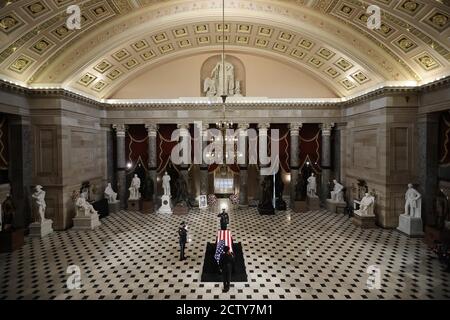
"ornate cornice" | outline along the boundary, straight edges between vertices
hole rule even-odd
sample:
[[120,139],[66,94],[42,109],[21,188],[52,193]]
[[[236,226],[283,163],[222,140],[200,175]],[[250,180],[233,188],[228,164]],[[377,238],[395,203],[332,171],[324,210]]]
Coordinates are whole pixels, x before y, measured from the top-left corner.
[[[0,90],[11,93],[24,95],[28,98],[57,98],[66,99],[96,107],[103,110],[141,110],[145,109],[158,110],[207,110],[211,111],[215,106],[219,107],[221,103],[213,103],[209,101],[178,101],[169,99],[156,102],[150,101],[115,101],[101,100],[93,98],[62,88],[37,88],[27,87],[4,80],[0,79]],[[418,94],[444,88],[450,88],[450,76],[446,77],[424,85],[415,87],[385,86],[363,94],[354,97],[338,99],[274,99],[236,102],[227,102],[227,110],[257,109],[264,110],[269,110],[275,107],[278,109],[293,110],[299,109],[306,110],[311,110],[335,108],[350,106],[364,101],[389,95],[414,94]]]

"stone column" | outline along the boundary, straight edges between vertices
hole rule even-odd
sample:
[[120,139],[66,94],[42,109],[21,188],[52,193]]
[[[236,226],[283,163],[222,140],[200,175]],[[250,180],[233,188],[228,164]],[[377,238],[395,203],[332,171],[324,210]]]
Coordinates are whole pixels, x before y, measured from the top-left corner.
[[11,188],[11,194],[13,202],[16,207],[16,212],[13,223],[16,228],[26,228],[31,222],[31,181],[33,173],[32,146],[32,141],[30,120],[28,117],[10,116],[9,120],[9,177]]
[[[244,140],[244,144],[245,154],[238,154],[238,159],[243,159],[243,163],[239,164],[240,171],[239,178],[239,202],[240,206],[248,206],[248,149],[248,145],[247,130],[249,127],[249,123],[241,123],[238,125],[239,131],[239,138]],[[238,145],[238,153],[240,151]],[[238,141],[239,144],[239,139]]]
[[322,202],[325,202],[328,197],[329,193],[329,186],[328,184],[330,180],[331,176],[331,144],[330,140],[332,127],[334,126],[334,123],[329,124],[321,124],[322,136],[322,143],[321,166],[322,170],[321,183],[321,188],[320,197]]
[[117,173],[116,171],[117,189],[118,195],[120,202],[121,208],[126,208],[127,198],[126,173],[125,145],[126,125],[122,124],[114,124],[113,128],[116,132],[116,153],[117,163],[116,167]]
[[[433,215],[433,200],[435,197],[438,184],[438,148],[439,122],[438,113],[426,114],[419,116],[417,125],[418,135],[418,144],[417,148],[418,152],[417,170],[418,174],[418,190],[422,196],[422,218],[425,225],[431,222]],[[405,185],[405,193],[407,187]]]
[[[204,160],[202,157],[202,163],[200,165],[200,195],[208,195],[208,166]],[[203,152],[207,146],[208,144],[207,135],[207,131],[209,127],[209,124],[202,124],[202,133],[201,131],[202,139],[202,156],[203,158]]]
[[[263,139],[266,139],[266,142],[268,142],[268,128],[270,127],[270,123],[261,123],[259,124],[258,125],[258,144],[260,152],[258,153],[265,155],[267,155],[267,151],[268,143],[262,143]],[[261,184],[265,177],[264,175],[261,175],[261,168],[270,167],[270,164],[264,165],[260,163],[259,162],[260,171],[260,175],[259,177],[260,179],[258,187],[258,194],[259,194],[258,198],[261,202],[262,198],[262,193]],[[259,160],[259,156],[258,154],[258,158]]]
[[299,131],[303,124],[295,123],[291,123],[290,126],[290,173],[291,177],[290,184],[290,207],[295,209],[295,204],[296,186],[298,181],[299,167]]
[[[188,193],[190,197],[191,193],[191,184],[188,175],[189,164],[181,164],[180,167],[180,172],[182,176],[185,180],[187,184],[188,188]],[[188,123],[184,123],[182,124],[178,124],[177,127],[180,131],[180,135],[179,140],[180,144],[183,140],[183,139],[187,139],[189,136],[189,125]],[[191,156],[190,154],[189,157]]]
[[148,166],[149,174],[153,182],[154,189],[153,198],[153,204],[156,205],[157,195],[157,182],[156,178],[157,178],[156,174],[157,166],[157,147],[156,142],[158,126],[154,123],[150,123],[145,125],[148,133]]

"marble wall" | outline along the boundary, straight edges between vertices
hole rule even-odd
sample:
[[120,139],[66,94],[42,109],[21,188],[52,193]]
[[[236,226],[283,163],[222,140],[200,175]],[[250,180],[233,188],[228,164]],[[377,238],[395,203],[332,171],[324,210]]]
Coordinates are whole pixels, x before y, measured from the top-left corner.
[[62,230],[72,226],[72,219],[75,213],[73,205],[72,193],[79,190],[82,182],[89,181],[92,187],[93,199],[101,199],[106,182],[107,176],[107,139],[106,133],[109,129],[100,126],[101,111],[94,107],[62,99],[38,99],[33,101],[30,110],[32,122],[34,152],[33,157],[33,183],[42,185],[47,192],[47,217],[54,220],[54,230]]
[[416,121],[418,105],[418,100],[416,96],[412,96],[407,99],[402,96],[393,96],[380,98],[355,105],[345,111],[347,122],[346,128],[342,130],[341,135],[346,135],[345,147],[344,183],[348,191],[350,201],[357,197],[355,189],[359,179],[365,180],[371,193],[375,193],[377,222],[381,227],[393,228],[398,225],[398,216],[403,213],[405,188],[408,182],[417,182],[415,168],[416,170],[417,130]]

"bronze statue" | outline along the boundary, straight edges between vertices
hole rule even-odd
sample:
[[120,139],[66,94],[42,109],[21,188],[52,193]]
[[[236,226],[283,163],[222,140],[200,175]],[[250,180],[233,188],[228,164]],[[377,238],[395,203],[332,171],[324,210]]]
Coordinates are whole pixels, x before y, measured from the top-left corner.
[[151,173],[147,173],[144,181],[143,190],[143,196],[144,200],[149,201],[150,201],[153,199],[154,189],[154,185],[153,180],[150,174]]
[[13,228],[13,224],[15,212],[15,208],[14,204],[10,195],[7,195],[7,196],[3,203],[2,204],[2,230],[0,231],[11,231]]
[[262,192],[261,193],[261,199],[258,206],[258,212],[261,214],[275,214],[272,201],[273,199],[273,177],[271,176],[265,176],[262,182],[261,187]]
[[191,207],[190,199],[189,198],[187,182],[186,181],[182,175],[180,175],[177,179],[175,183],[174,194],[172,200],[173,198],[173,202],[174,206],[179,205]]
[[276,200],[275,205],[277,210],[286,210],[287,206],[286,207],[286,202],[284,201],[282,195],[283,197],[284,184],[281,177],[281,171],[278,171],[276,175],[275,176],[275,192]]

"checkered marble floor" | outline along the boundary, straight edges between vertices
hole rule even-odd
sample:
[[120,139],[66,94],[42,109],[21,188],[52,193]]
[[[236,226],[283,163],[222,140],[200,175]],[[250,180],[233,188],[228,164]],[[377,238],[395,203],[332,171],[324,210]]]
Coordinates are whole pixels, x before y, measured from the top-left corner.
[[[101,220],[102,225],[94,231],[69,231],[57,232],[43,239],[27,238],[24,246],[13,254],[0,254],[0,299],[258,299],[450,299],[449,274],[444,272],[444,268],[420,239],[411,239],[394,230],[377,229],[363,230],[353,225],[348,217],[341,214],[335,214],[322,210],[298,214],[290,211],[279,212],[274,216],[260,216],[255,208],[230,210],[230,228],[236,241],[242,243],[248,278],[248,283],[234,283],[228,293],[222,293],[222,283],[201,283],[200,279],[206,243],[214,240],[219,223],[217,213],[193,209],[185,216],[150,214],[128,211],[122,211]],[[188,224],[189,240],[186,252],[188,261],[179,261],[177,227],[183,219]],[[69,290],[65,284],[70,274],[66,273],[68,265],[78,265],[81,271],[81,288]],[[370,265],[378,265],[381,271],[381,288],[369,290],[366,283],[369,275],[366,271]]]

